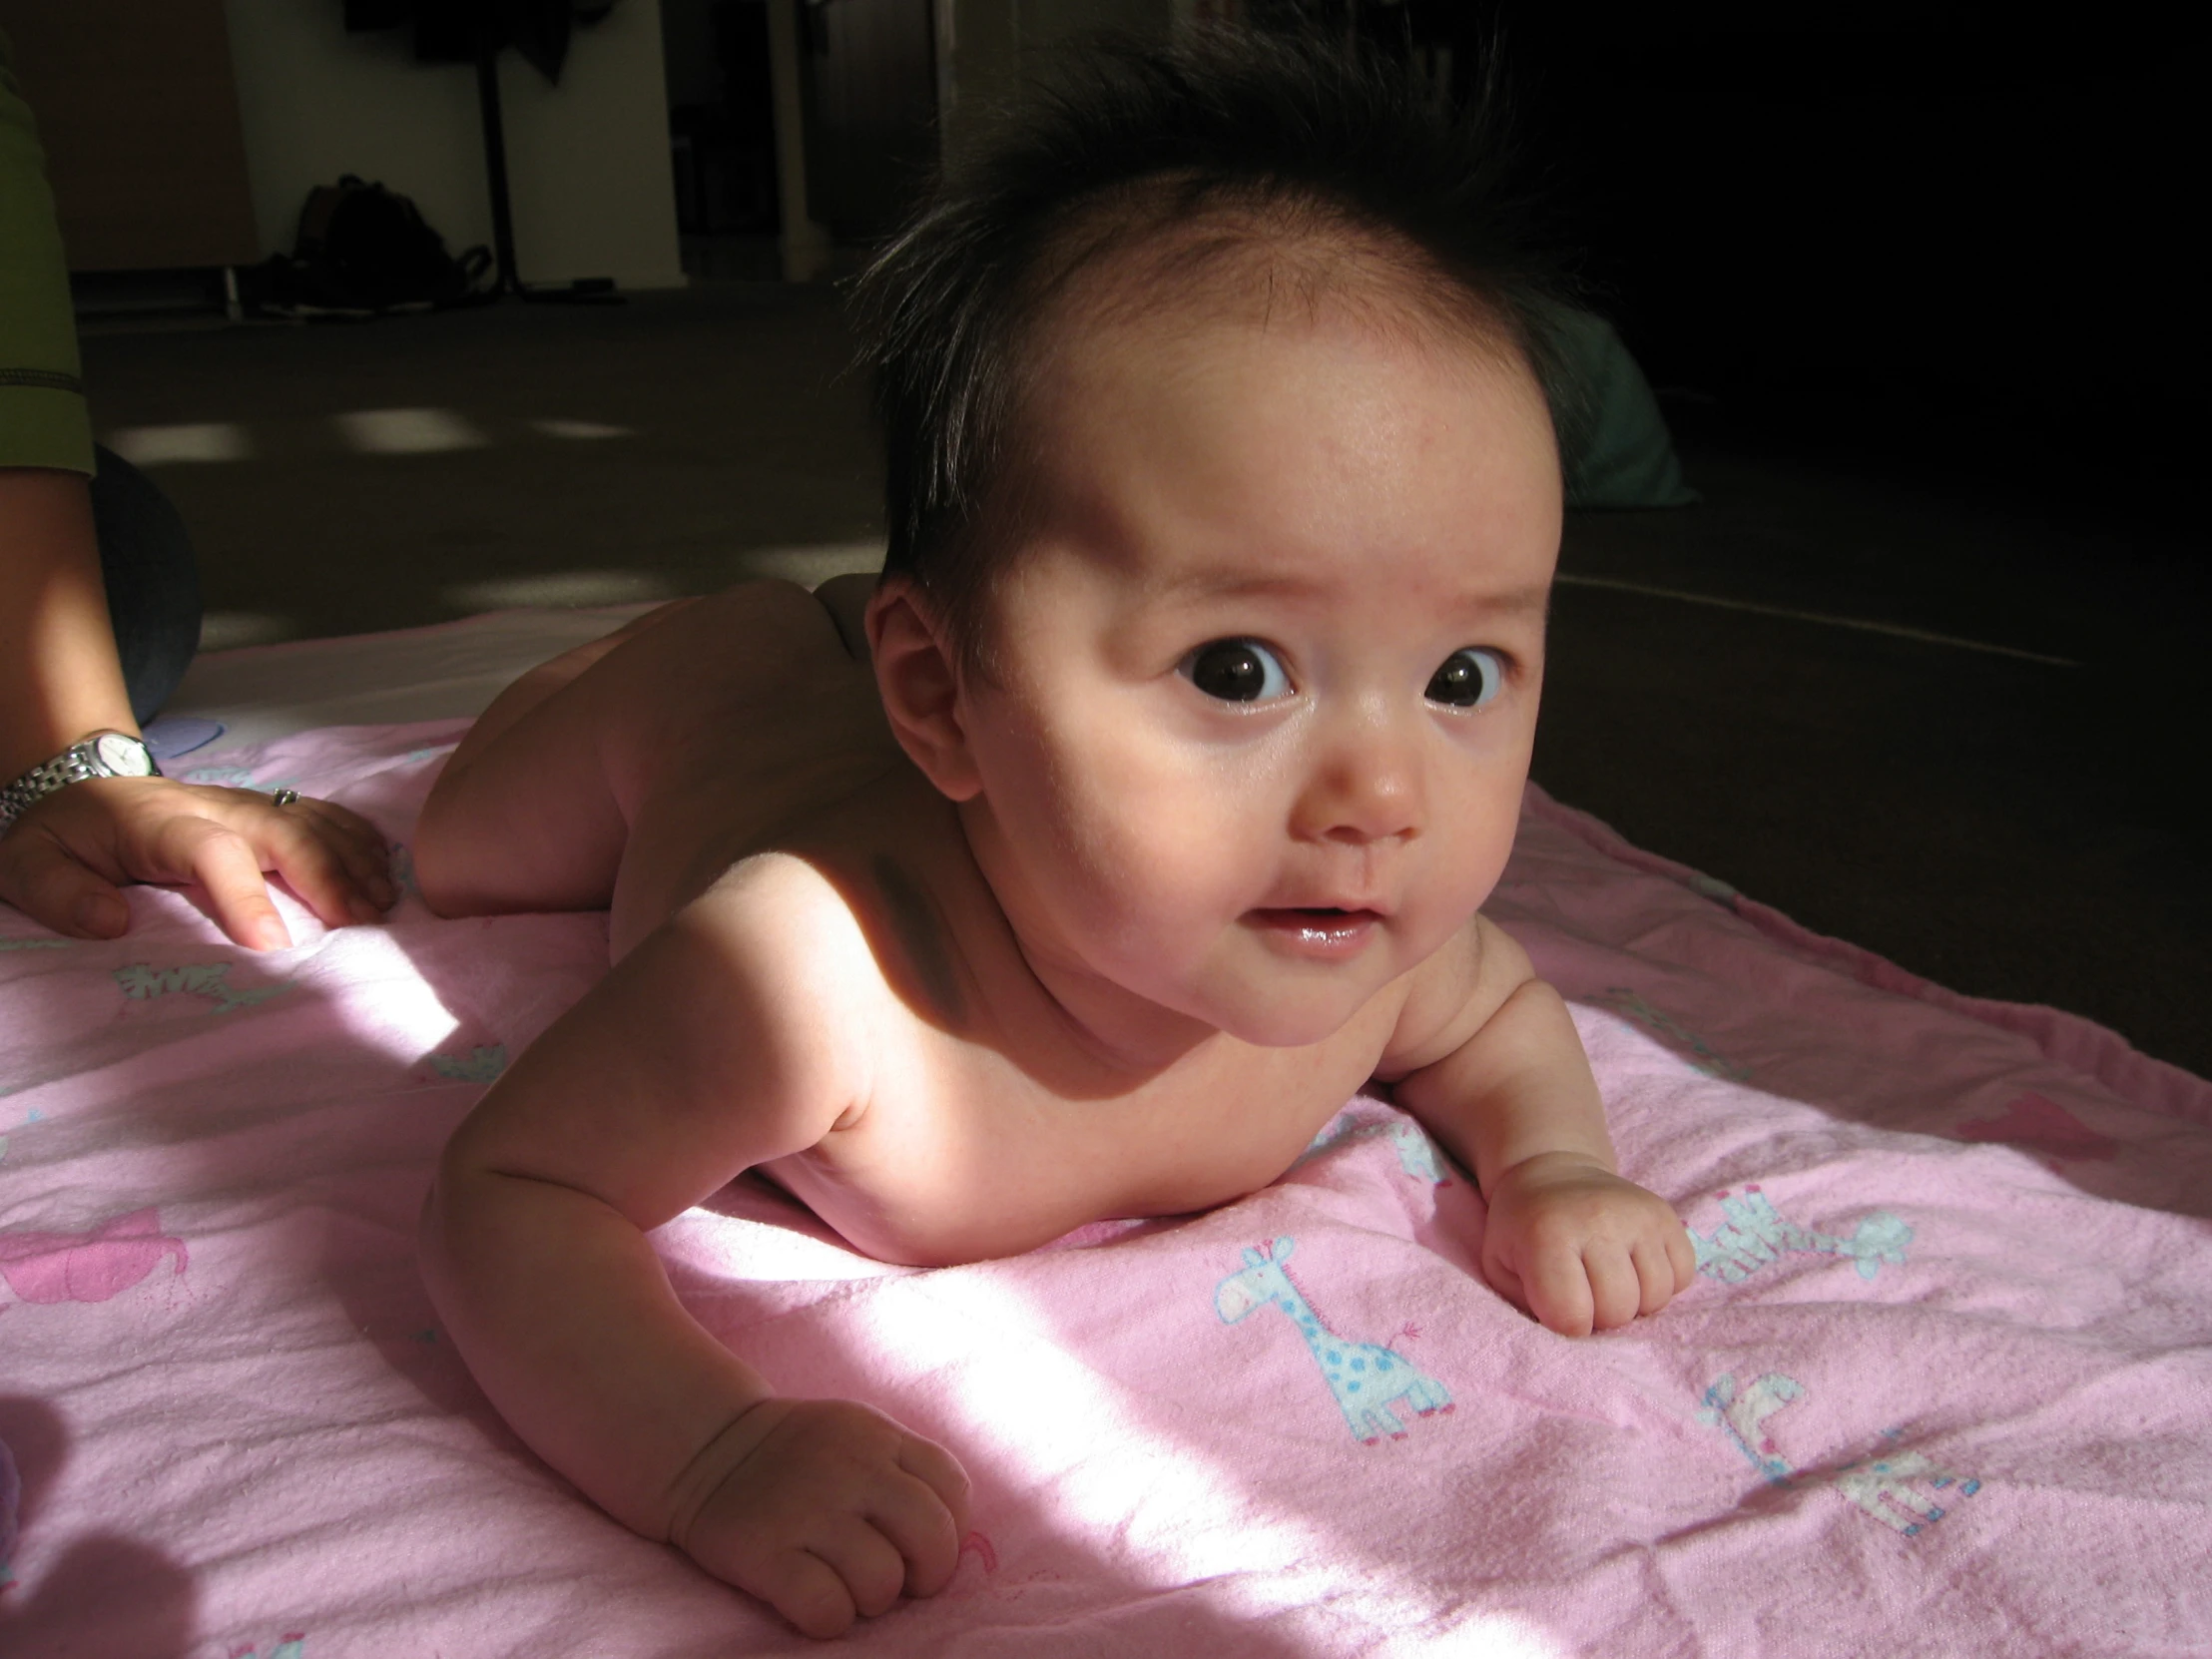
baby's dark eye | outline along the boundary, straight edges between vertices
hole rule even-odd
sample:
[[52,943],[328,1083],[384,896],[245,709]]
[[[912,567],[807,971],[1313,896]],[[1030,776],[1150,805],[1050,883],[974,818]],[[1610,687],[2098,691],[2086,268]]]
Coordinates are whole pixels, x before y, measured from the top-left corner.
[[1205,695],[1222,701],[1247,703],[1278,698],[1290,692],[1289,678],[1279,658],[1267,647],[1249,639],[1231,639],[1209,643],[1192,652],[1178,668]]
[[1453,708],[1475,708],[1489,703],[1502,687],[1503,665],[1495,653],[1479,648],[1464,648],[1453,653],[1432,676],[1424,694],[1428,701]]

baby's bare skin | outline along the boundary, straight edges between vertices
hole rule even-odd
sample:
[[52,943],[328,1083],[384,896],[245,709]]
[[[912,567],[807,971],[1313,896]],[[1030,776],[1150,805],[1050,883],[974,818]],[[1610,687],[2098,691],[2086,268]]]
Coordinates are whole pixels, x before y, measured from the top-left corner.
[[[899,749],[881,712],[860,629],[873,578],[846,577],[814,594],[786,583],[757,583],[651,614],[609,650],[591,646],[538,670],[457,752],[420,829],[420,880],[439,909],[478,911],[525,904],[549,886],[611,909],[611,951],[620,963],[679,911],[701,933],[746,937],[760,907],[810,922],[772,944],[766,978],[836,976],[831,1005],[807,1011],[827,1048],[864,1050],[869,1072],[816,1108],[834,1122],[818,1142],[755,1165],[861,1250],[884,1260],[933,1266],[1022,1253],[1101,1216],[1154,1216],[1206,1210],[1275,1180],[1383,1060],[1413,980],[1396,980],[1325,1042],[1283,1050],[1217,1038],[1144,1075],[1087,1050],[1025,961],[970,853],[955,811]],[[609,757],[601,792],[628,827],[617,865],[586,870],[569,840],[517,857],[517,834],[594,787],[543,771],[534,782],[494,773],[505,758]],[[676,1033],[725,1021],[729,984],[652,960],[628,968],[656,1001],[659,1063]],[[544,1109],[525,1073],[470,1125],[473,1137],[496,1136],[512,1100],[519,1130]],[[529,709],[505,756],[485,753],[515,705],[588,668],[590,680]],[[564,1030],[521,1062],[549,1087],[566,1066]],[[1463,1001],[1475,956],[1465,950],[1427,967]],[[595,1144],[589,1163],[619,1155]],[[467,824],[465,850],[448,826]]]
[[949,1454],[860,1404],[786,1399],[677,1305],[645,1236],[747,1170],[763,1171],[863,1252],[925,1266],[1018,1253],[1100,1217],[1181,1214],[1231,1201],[1278,1179],[1356,1089],[1378,1079],[1476,1175],[1488,1207],[1479,1258],[1491,1285],[1568,1335],[1655,1313],[1695,1271],[1686,1235],[1665,1204],[1615,1175],[1603,1108],[1564,1005],[1513,942],[1475,914],[1509,854],[1532,739],[1560,502],[1541,394],[1511,354],[1327,314],[1285,324],[1210,312],[1169,327],[1137,320],[1071,337],[1037,396],[1034,510],[989,602],[987,671],[976,668],[912,585],[753,586],[674,607],[527,677],[490,710],[442,775],[416,834],[416,871],[441,911],[611,906],[614,969],[496,1084],[447,1148],[424,1220],[424,1273],[470,1368],[521,1436],[611,1512],[824,1635],[949,1578],[964,1517],[965,1480]]

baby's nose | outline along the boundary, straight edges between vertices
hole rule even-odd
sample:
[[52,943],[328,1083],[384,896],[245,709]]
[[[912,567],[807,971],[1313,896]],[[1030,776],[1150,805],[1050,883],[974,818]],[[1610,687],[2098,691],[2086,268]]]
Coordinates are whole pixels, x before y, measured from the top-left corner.
[[1322,753],[1301,799],[1295,829],[1301,836],[1363,845],[1392,839],[1409,839],[1420,832],[1425,796],[1417,737],[1400,729],[1398,721],[1371,718],[1347,722]]

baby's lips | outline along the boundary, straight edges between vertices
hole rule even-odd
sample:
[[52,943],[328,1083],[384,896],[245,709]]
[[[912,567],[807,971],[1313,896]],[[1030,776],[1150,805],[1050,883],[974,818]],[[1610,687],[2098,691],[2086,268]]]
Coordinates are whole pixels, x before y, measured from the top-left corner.
[[1382,918],[1368,910],[1345,911],[1293,908],[1251,911],[1246,922],[1280,949],[1309,960],[1342,962],[1353,959],[1367,948]]
[[1254,914],[1317,914],[1340,913],[1350,917],[1364,917],[1381,920],[1390,918],[1397,906],[1382,896],[1333,892],[1306,892],[1278,898],[1273,902],[1255,907]]

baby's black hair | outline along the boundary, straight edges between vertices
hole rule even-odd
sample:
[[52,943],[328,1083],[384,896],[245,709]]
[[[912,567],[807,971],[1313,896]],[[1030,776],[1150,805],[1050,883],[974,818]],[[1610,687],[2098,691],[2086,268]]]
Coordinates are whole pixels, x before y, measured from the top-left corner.
[[998,552],[983,520],[1020,456],[1014,434],[1043,316],[1070,280],[1117,255],[1198,232],[1197,264],[1299,244],[1339,249],[1388,273],[1422,308],[1518,355],[1548,388],[1554,377],[1538,313],[1558,288],[1557,269],[1528,235],[1528,205],[1513,189],[1494,77],[1458,112],[1394,64],[1330,37],[1208,27],[1169,47],[1102,42],[1073,58],[942,178],[924,205],[858,282],[857,301],[886,449],[887,573],[909,574],[970,653],[977,609]]

